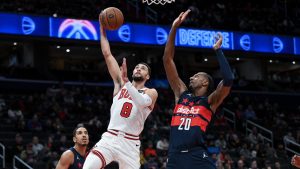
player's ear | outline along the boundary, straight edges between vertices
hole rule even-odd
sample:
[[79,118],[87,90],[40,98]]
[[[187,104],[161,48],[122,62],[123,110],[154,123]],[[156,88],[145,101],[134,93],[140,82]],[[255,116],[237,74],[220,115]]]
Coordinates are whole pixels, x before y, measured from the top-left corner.
[[205,80],[202,82],[202,86],[207,87],[209,85],[209,81],[207,80]]
[[73,137],[73,142],[76,143],[76,139],[77,138]]
[[147,73],[146,79],[149,80],[150,79],[150,75],[148,74]]

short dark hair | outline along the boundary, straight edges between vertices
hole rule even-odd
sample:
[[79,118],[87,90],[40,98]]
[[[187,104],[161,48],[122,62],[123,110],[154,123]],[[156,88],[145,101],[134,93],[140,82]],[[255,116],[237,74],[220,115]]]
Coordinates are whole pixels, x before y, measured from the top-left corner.
[[77,125],[75,129],[73,131],[73,137],[77,136],[76,135],[76,131],[80,128],[85,128],[86,130],[86,127],[82,125]]
[[148,73],[150,77],[151,75],[151,70],[150,66],[146,63],[145,62],[141,62],[137,64],[142,64],[146,66],[148,69]]

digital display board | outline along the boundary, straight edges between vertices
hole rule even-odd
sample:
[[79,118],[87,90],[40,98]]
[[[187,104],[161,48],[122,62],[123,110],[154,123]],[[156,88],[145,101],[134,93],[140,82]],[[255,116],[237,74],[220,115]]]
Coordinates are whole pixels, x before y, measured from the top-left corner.
[[40,36],[49,36],[49,18],[47,17],[36,16],[24,15],[10,14],[0,13],[0,33],[7,34],[23,35]]
[[262,34],[242,33],[234,33],[234,50],[240,50],[257,52],[278,53],[294,54],[294,49],[293,38],[285,36],[267,35]]
[[[177,31],[175,43],[176,46],[198,48],[211,48],[214,43],[217,32],[221,32],[223,36],[223,43],[222,48],[228,50],[236,50],[250,52],[256,52],[280,54],[291,54],[300,55],[300,37],[281,36],[273,35],[238,32],[225,31],[193,29],[189,28],[179,28]],[[29,36],[40,36],[56,38],[80,40],[99,41],[100,35],[98,21],[81,20],[75,19],[46,17],[40,16],[24,15],[4,13],[0,13],[0,34],[9,34]],[[128,43],[152,45],[165,45],[171,27],[165,26],[140,24],[126,23],[117,30],[113,31],[107,31],[108,39],[113,42]]]

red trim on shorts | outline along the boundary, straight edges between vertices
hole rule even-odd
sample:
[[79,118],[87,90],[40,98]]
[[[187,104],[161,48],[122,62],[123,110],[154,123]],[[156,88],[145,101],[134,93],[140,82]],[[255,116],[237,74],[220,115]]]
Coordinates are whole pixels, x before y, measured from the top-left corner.
[[[137,137],[138,138],[133,138],[125,136],[123,137],[130,140],[139,140],[139,137],[135,136],[133,137]],[[118,134],[116,133],[111,132],[111,131],[106,131],[109,133],[115,136],[118,136]],[[123,133],[129,136],[134,136],[132,135],[130,135],[126,133]],[[118,130],[113,130],[113,131],[118,132]]]
[[94,148],[91,152],[97,156],[98,157],[99,157],[102,162],[102,168],[99,169],[104,169],[105,165],[106,167],[106,162],[104,156],[101,154],[102,153],[96,150]]
[[[134,137],[140,137],[135,135],[134,135],[124,132],[126,135]],[[110,129],[116,132],[120,132],[118,131],[120,130]]]

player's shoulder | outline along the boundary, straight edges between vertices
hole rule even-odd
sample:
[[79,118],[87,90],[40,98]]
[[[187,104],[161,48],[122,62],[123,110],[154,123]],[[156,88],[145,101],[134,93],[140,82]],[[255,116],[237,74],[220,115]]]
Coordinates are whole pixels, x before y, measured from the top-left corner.
[[158,93],[156,89],[154,88],[146,88],[144,89],[145,93],[149,93],[153,94],[158,95]]
[[67,150],[64,152],[63,153],[61,157],[68,158],[74,158],[74,154],[70,149],[68,150]]
[[60,158],[60,163],[63,165],[69,165],[73,163],[74,161],[74,154],[71,150],[67,150],[64,152],[63,153]]

